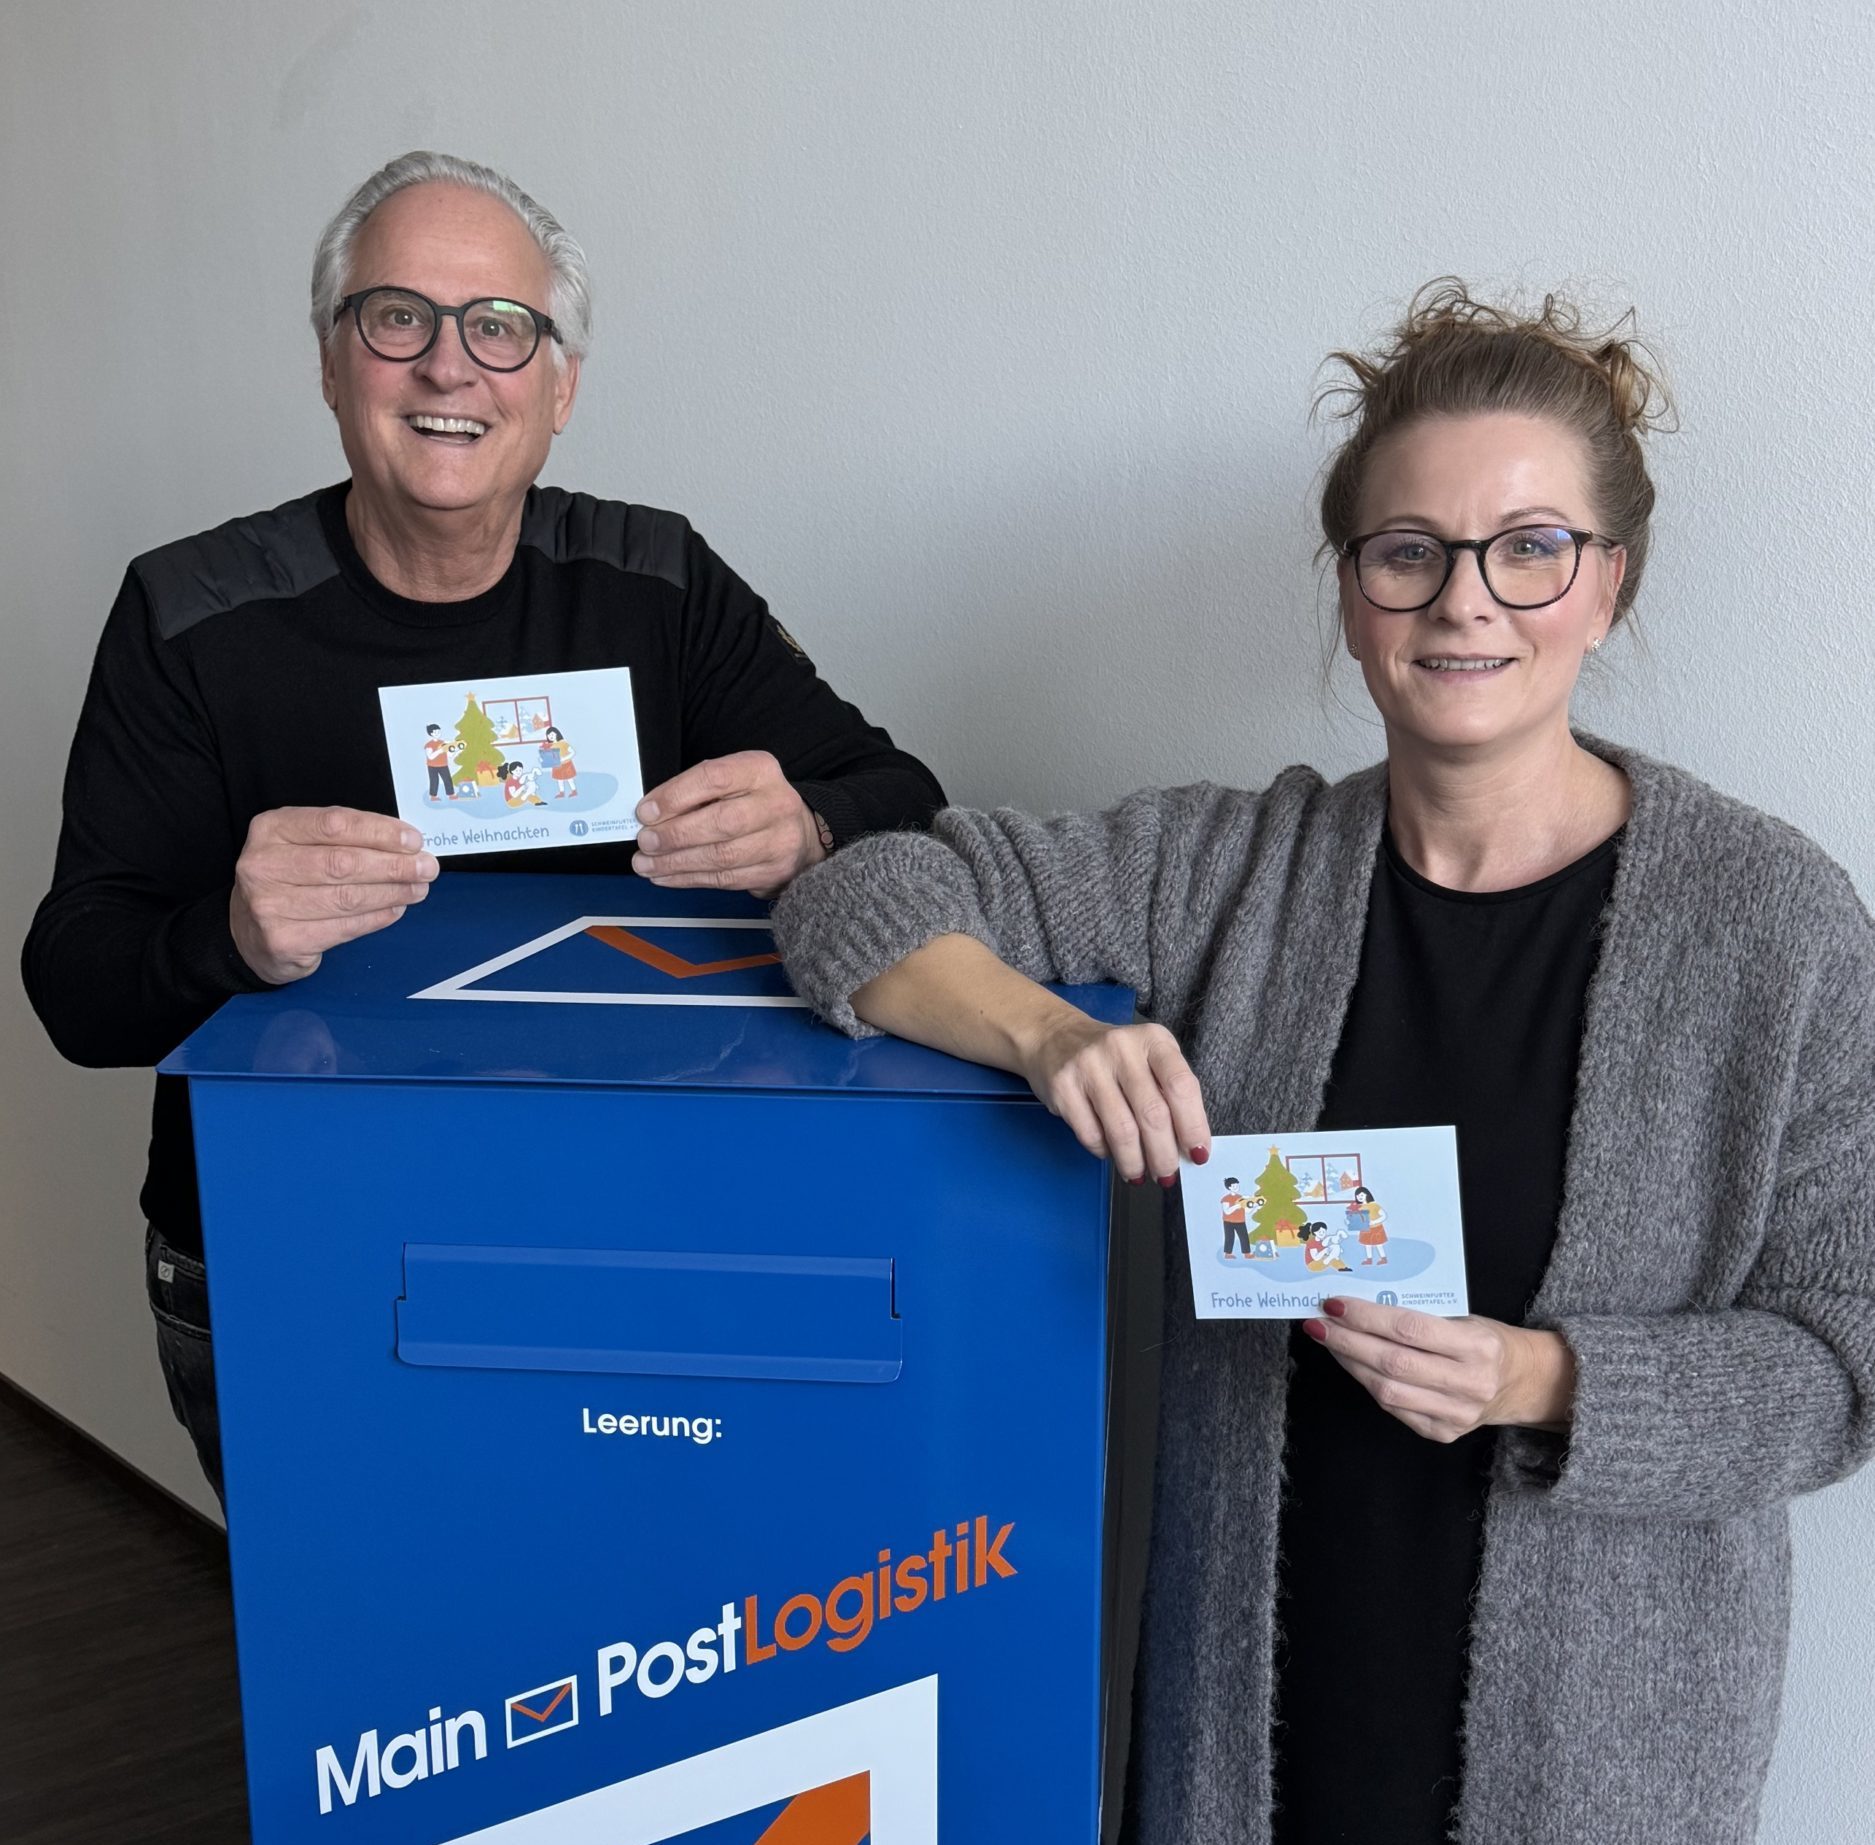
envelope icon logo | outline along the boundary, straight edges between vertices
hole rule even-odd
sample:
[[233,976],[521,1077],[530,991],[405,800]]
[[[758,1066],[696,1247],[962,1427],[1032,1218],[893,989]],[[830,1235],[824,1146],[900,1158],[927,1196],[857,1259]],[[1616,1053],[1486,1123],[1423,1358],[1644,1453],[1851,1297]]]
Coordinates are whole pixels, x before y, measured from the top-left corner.
[[577,1676],[552,1682],[506,1698],[507,1747],[512,1748],[576,1726],[579,1721]]
[[626,928],[609,925],[591,925],[586,934],[677,981],[780,964],[781,957],[774,951],[725,958],[693,960],[675,953]]

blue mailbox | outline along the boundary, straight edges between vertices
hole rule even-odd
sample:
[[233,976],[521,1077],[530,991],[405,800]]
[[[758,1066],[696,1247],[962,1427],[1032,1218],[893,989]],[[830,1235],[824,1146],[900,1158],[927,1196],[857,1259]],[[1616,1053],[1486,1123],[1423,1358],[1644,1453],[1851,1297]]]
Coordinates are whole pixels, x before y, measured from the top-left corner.
[[[787,989],[759,904],[621,879],[450,875],[394,929],[337,953],[301,985],[230,1002],[163,1066],[190,1079],[214,1314],[254,1840],[360,1845],[862,1845],[1095,1840],[1099,1799],[1109,1220],[1107,1175],[1015,1080],[893,1040],[850,1043],[817,1023]],[[1070,995],[1099,1018],[1130,1017],[1130,996],[1097,987]]]

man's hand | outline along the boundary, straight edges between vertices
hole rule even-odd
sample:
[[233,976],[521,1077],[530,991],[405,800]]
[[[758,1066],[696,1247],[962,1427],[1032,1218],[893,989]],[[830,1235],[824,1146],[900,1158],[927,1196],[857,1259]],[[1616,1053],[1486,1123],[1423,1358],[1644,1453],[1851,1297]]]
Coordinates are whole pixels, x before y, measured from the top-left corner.
[[395,923],[408,905],[422,900],[439,869],[436,858],[423,850],[419,829],[391,817],[337,806],[274,809],[254,817],[235,870],[229,921],[238,951],[257,977],[279,986],[313,973],[327,949]]
[[653,883],[669,888],[708,887],[771,895],[785,887],[798,873],[826,856],[815,819],[770,752],[747,751],[698,763],[646,794],[636,811],[646,830],[640,832],[632,868]]

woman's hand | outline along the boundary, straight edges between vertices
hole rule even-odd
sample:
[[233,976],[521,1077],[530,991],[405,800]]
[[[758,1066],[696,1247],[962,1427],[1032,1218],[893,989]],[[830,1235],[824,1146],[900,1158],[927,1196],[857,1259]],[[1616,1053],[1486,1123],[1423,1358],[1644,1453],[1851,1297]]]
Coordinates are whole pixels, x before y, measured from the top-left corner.
[[1447,1444],[1483,1426],[1513,1425],[1565,1431],[1569,1425],[1575,1381],[1574,1358],[1565,1341],[1553,1332],[1519,1328],[1481,1317],[1446,1319],[1349,1297],[1323,1301],[1324,1320],[1305,1320],[1304,1327],[1389,1413],[1425,1438]]
[[1159,1025],[1106,1026],[1010,967],[977,940],[957,933],[935,937],[851,995],[856,1016],[885,1031],[1020,1075],[1095,1157],[1106,1157],[1131,1184],[1155,1175],[1167,1188],[1174,1183],[1182,1155],[1202,1164],[1209,1154],[1211,1136],[1198,1083],[1171,1033]]
[[1208,1158],[1211,1135],[1198,1083],[1170,1031],[1149,1023],[1117,1027],[1101,1024],[1071,1007],[1061,1006],[1024,1050],[1019,1070],[1041,1101],[1070,1127],[1087,1151],[1110,1160],[1130,1184],[1151,1175],[1169,1189],[1186,1154],[1197,1164]]

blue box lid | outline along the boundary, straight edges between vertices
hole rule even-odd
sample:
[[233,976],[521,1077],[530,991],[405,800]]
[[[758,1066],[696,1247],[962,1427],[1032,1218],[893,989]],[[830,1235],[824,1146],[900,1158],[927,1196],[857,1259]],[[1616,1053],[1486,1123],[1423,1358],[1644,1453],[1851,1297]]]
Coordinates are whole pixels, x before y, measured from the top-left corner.
[[[231,999],[159,1066],[163,1073],[198,1079],[271,1077],[437,1083],[494,1082],[1007,1098],[1028,1097],[1026,1085],[1013,1076],[888,1037],[851,1041],[817,1020],[792,993],[774,951],[766,904],[735,893],[661,890],[636,877],[455,873],[446,868],[424,900],[390,928],[333,951],[304,982]],[[1133,1015],[1133,995],[1115,986],[1057,989],[1097,1019],[1122,1024]]]

